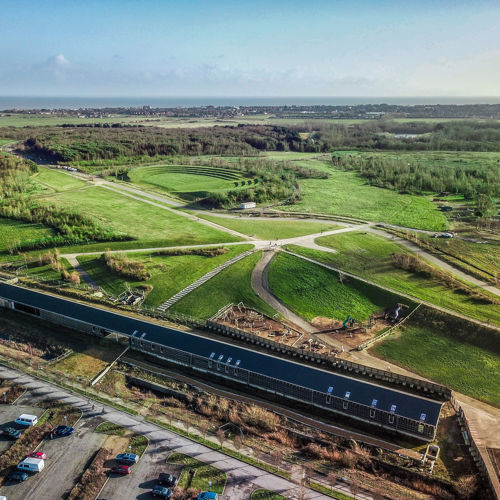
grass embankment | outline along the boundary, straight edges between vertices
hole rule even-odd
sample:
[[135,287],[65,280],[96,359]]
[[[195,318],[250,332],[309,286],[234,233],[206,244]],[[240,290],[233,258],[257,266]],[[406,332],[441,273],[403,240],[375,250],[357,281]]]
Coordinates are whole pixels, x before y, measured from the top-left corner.
[[258,489],[260,490],[255,490],[251,495],[251,500],[285,500],[285,497],[277,493],[268,490],[262,489]]
[[46,167],[38,166],[38,173],[33,176],[34,181],[41,184],[46,189],[48,189],[53,192],[60,192],[85,187],[87,183],[59,170],[60,171]]
[[173,305],[171,311],[178,312],[205,319],[211,316],[226,304],[243,302],[246,306],[257,309],[269,315],[275,314],[274,310],[258,297],[251,286],[251,277],[253,269],[261,257],[262,252],[254,252],[223,271]]
[[369,316],[401,301],[400,297],[357,280],[345,277],[343,283],[340,282],[338,273],[291,255],[279,252],[271,262],[268,273],[268,280],[270,288],[275,295],[295,312],[309,321],[318,316],[333,318],[339,320],[343,320],[349,315],[360,321],[366,321]]
[[19,242],[22,242],[41,239],[50,237],[56,234],[54,230],[41,224],[23,222],[5,218],[0,218],[0,260],[12,260],[13,256],[8,253],[9,248]]
[[169,298],[211,270],[230,259],[250,249],[253,245],[236,245],[227,247],[227,252],[216,256],[195,255],[173,255],[153,253],[137,253],[127,254],[128,258],[142,262],[151,277],[146,281],[137,281],[124,278],[110,271],[100,256],[79,256],[78,260],[98,285],[102,287],[106,292],[116,296],[123,292],[128,284],[132,288],[146,284],[153,287],[145,301],[145,306],[156,307]]
[[394,267],[391,261],[392,253],[412,253],[398,244],[378,235],[358,232],[351,232],[318,238],[316,242],[321,245],[338,250],[334,253],[324,252],[291,245],[290,250],[300,254],[334,266],[393,289],[413,296],[417,298],[460,313],[482,321],[490,320],[492,324],[500,325],[500,307],[495,304],[486,304],[466,295],[456,292],[439,282],[411,272]]
[[500,334],[494,331],[467,324],[458,319],[447,317],[443,314],[420,308],[410,320],[395,334],[373,348],[373,352],[378,356],[475,398],[500,407],[500,378],[492,375],[500,372]]
[[[172,453],[168,458],[168,462],[185,466],[180,476],[178,485],[184,489],[193,488],[202,491],[211,491],[220,494],[223,492],[227,479],[226,473],[213,466],[181,453]],[[189,474],[189,469],[194,470],[194,474]],[[211,481],[211,485],[209,487],[209,481]]]
[[322,222],[295,221],[283,219],[260,219],[252,220],[237,218],[220,217],[207,215],[203,215],[200,217],[225,227],[250,236],[254,236],[261,239],[270,240],[290,238],[318,233],[329,230],[337,229],[341,227],[327,221]]
[[[296,161],[297,165],[327,171],[330,175],[328,179],[302,179],[300,183],[302,188],[301,193],[301,199],[291,205],[284,205],[281,209],[287,211],[301,211],[305,212],[349,216],[371,221],[384,222],[420,229],[437,230],[445,229],[448,225],[447,219],[436,208],[428,198],[422,196],[404,195],[390,190],[368,185],[356,172],[347,172],[336,169],[331,162],[312,159]],[[293,155],[287,158],[293,160]]]
[[169,210],[149,204],[109,190],[101,187],[91,187],[87,189],[71,192],[63,192],[51,197],[51,201],[74,209],[81,213],[92,216],[107,224],[116,231],[131,236],[135,241],[121,242],[111,242],[74,248],[69,247],[67,251],[90,251],[108,248],[115,249],[185,245],[239,241],[236,237],[190,220]]

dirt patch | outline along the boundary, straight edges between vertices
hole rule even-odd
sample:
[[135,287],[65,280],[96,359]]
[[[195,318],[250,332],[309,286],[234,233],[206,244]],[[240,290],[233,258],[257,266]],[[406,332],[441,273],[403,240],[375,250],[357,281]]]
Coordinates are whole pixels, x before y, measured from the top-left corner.
[[104,444],[105,448],[110,451],[112,457],[117,455],[117,454],[126,452],[130,441],[130,437],[110,435],[106,440]]

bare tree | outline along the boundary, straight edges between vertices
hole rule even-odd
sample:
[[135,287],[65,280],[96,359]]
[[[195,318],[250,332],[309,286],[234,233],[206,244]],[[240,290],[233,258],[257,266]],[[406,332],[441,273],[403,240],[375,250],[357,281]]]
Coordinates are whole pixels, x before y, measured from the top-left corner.
[[353,496],[354,500],[356,500],[356,496],[361,492],[361,488],[360,487],[357,483],[353,482],[350,485],[350,490]]
[[337,481],[337,476],[334,472],[330,472],[327,476],[327,481],[330,486],[332,491],[333,491],[333,488]]
[[271,452],[270,454],[271,460],[273,465],[277,467],[278,471],[280,470],[280,466],[282,465],[283,455],[282,451],[278,448],[274,448]]
[[211,426],[209,422],[205,420],[201,420],[198,425],[203,437],[206,438],[209,430]]
[[223,446],[224,441],[225,443],[226,438],[225,433],[222,429],[218,429],[215,434],[217,440],[219,441],[221,449]]
[[239,456],[240,454],[240,449],[242,448],[243,444],[243,438],[240,436],[242,435],[237,434],[234,438],[233,445],[236,450],[238,453]]

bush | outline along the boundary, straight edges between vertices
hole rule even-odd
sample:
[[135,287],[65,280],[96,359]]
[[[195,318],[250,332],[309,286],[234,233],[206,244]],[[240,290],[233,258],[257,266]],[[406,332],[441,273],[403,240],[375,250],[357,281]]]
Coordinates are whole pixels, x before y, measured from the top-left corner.
[[151,276],[142,262],[129,259],[125,256],[112,253],[108,251],[102,255],[101,258],[107,267],[114,273],[123,277],[136,281],[147,281]]

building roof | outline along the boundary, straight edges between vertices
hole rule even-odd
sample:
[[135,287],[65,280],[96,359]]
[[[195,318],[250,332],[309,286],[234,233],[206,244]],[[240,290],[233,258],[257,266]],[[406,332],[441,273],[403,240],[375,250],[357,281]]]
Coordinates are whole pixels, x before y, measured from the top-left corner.
[[98,307],[0,282],[0,296],[30,306],[70,317],[110,331],[132,336],[218,361],[233,366],[237,363],[240,368],[248,370],[304,387],[359,403],[433,425],[437,425],[442,403],[420,396],[385,387],[375,383],[353,378],[272,355],[190,333],[103,309]]

